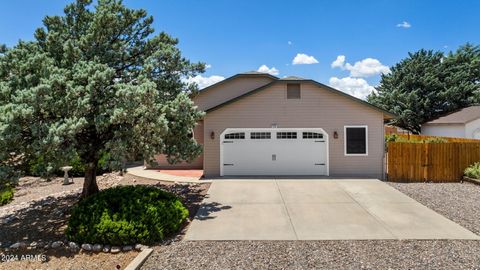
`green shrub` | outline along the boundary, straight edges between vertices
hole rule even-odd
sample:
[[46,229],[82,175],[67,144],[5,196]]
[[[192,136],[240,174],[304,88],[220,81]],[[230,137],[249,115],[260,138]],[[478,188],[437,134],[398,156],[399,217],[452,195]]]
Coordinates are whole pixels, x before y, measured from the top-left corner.
[[396,134],[391,134],[389,135],[385,135],[385,141],[386,143],[391,142],[397,142],[416,143],[448,143],[448,140],[444,138],[440,137],[430,137],[425,139],[421,139],[411,138],[410,139],[403,137],[399,136]]
[[[67,164],[73,168],[69,171],[69,175],[77,177],[78,176],[84,176],[85,168],[85,164],[83,163],[78,155],[77,155]],[[63,172],[61,173],[58,174],[63,174]]]
[[66,235],[69,240],[81,243],[98,243],[114,245],[124,245],[138,243],[149,244],[162,240],[166,236],[178,231],[188,216],[188,211],[176,196],[172,194],[153,187],[141,186],[122,186],[107,189],[84,199],[75,206],[69,220]]
[[468,177],[478,179],[480,179],[480,162],[478,162],[471,165],[465,169],[464,174]]
[[0,206],[4,205],[8,203],[13,200],[14,193],[14,189],[12,187],[8,186],[7,186],[0,189]]
[[[59,169],[53,170],[49,166],[45,160],[44,156],[39,156],[29,162],[28,170],[26,173],[33,176],[45,177],[54,175],[59,176],[63,176],[64,172]],[[73,166],[69,173],[70,176],[79,177],[85,176],[84,175],[86,165],[83,163],[78,155],[75,155],[68,163],[69,166]],[[97,164],[97,175],[99,175],[109,171],[110,159],[110,154],[103,151]]]
[[448,140],[444,139],[446,138],[436,137],[432,137],[425,139],[420,142],[429,143],[448,143]]

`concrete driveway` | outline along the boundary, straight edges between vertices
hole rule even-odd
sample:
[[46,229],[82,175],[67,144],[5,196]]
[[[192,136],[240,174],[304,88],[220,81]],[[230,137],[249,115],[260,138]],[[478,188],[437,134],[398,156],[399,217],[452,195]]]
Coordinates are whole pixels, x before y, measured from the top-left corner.
[[214,180],[210,188],[208,194],[186,234],[186,240],[336,240],[359,239],[480,239],[480,237],[448,219],[433,211],[390,186],[378,180],[367,180],[353,179],[349,180],[303,179],[244,179],[238,180]]

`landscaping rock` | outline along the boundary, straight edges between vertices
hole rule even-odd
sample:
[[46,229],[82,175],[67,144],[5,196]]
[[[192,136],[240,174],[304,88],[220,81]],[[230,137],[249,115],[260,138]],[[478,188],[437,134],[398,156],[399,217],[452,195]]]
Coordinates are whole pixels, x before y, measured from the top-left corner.
[[93,244],[93,250],[94,252],[98,252],[102,251],[103,245],[99,244],[95,244],[94,246]]
[[75,251],[81,248],[79,246],[77,243],[73,242],[69,242],[68,245],[70,249]]
[[106,253],[110,252],[111,247],[109,245],[105,245],[102,250],[102,251]]
[[92,251],[93,247],[91,244],[82,244],[81,247],[84,251]]
[[12,249],[22,249],[27,247],[27,244],[23,242],[18,242],[13,244],[9,247]]
[[117,246],[112,246],[110,252],[114,254],[119,253],[121,250],[121,248]]
[[133,246],[129,245],[125,246],[124,246],[122,250],[125,252],[131,251],[133,248]]
[[54,248],[55,249],[63,246],[65,244],[61,241],[56,241],[51,244],[51,248]]
[[140,251],[144,250],[144,249],[148,247],[141,244],[136,244],[134,247],[135,250]]

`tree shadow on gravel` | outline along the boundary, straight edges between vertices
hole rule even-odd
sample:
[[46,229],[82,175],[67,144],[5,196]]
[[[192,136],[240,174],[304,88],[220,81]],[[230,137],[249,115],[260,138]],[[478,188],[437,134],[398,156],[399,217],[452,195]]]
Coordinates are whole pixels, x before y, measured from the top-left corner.
[[[0,240],[5,246],[5,243],[22,241],[26,242],[39,241],[56,241],[64,239],[64,230],[66,227],[71,208],[79,199],[78,195],[70,195],[57,199],[50,197],[35,202],[29,207],[18,211],[13,215],[0,219],[1,224],[0,236]],[[11,219],[9,222],[5,223],[5,219]]]

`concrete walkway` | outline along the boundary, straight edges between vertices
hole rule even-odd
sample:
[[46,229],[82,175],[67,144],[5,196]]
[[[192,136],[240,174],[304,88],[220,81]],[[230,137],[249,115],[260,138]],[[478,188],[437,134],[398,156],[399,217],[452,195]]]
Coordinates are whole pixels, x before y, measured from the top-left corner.
[[207,196],[186,234],[186,240],[329,240],[374,239],[480,239],[480,237],[419,203],[390,186],[378,180],[349,180],[301,179],[241,180],[217,180],[213,181]]
[[155,180],[160,181],[187,183],[203,183],[210,182],[210,180],[205,180],[198,177],[180,176],[159,172],[159,170],[153,169],[146,169],[142,166],[138,166],[136,167],[132,167],[127,169],[127,174],[134,176]]

